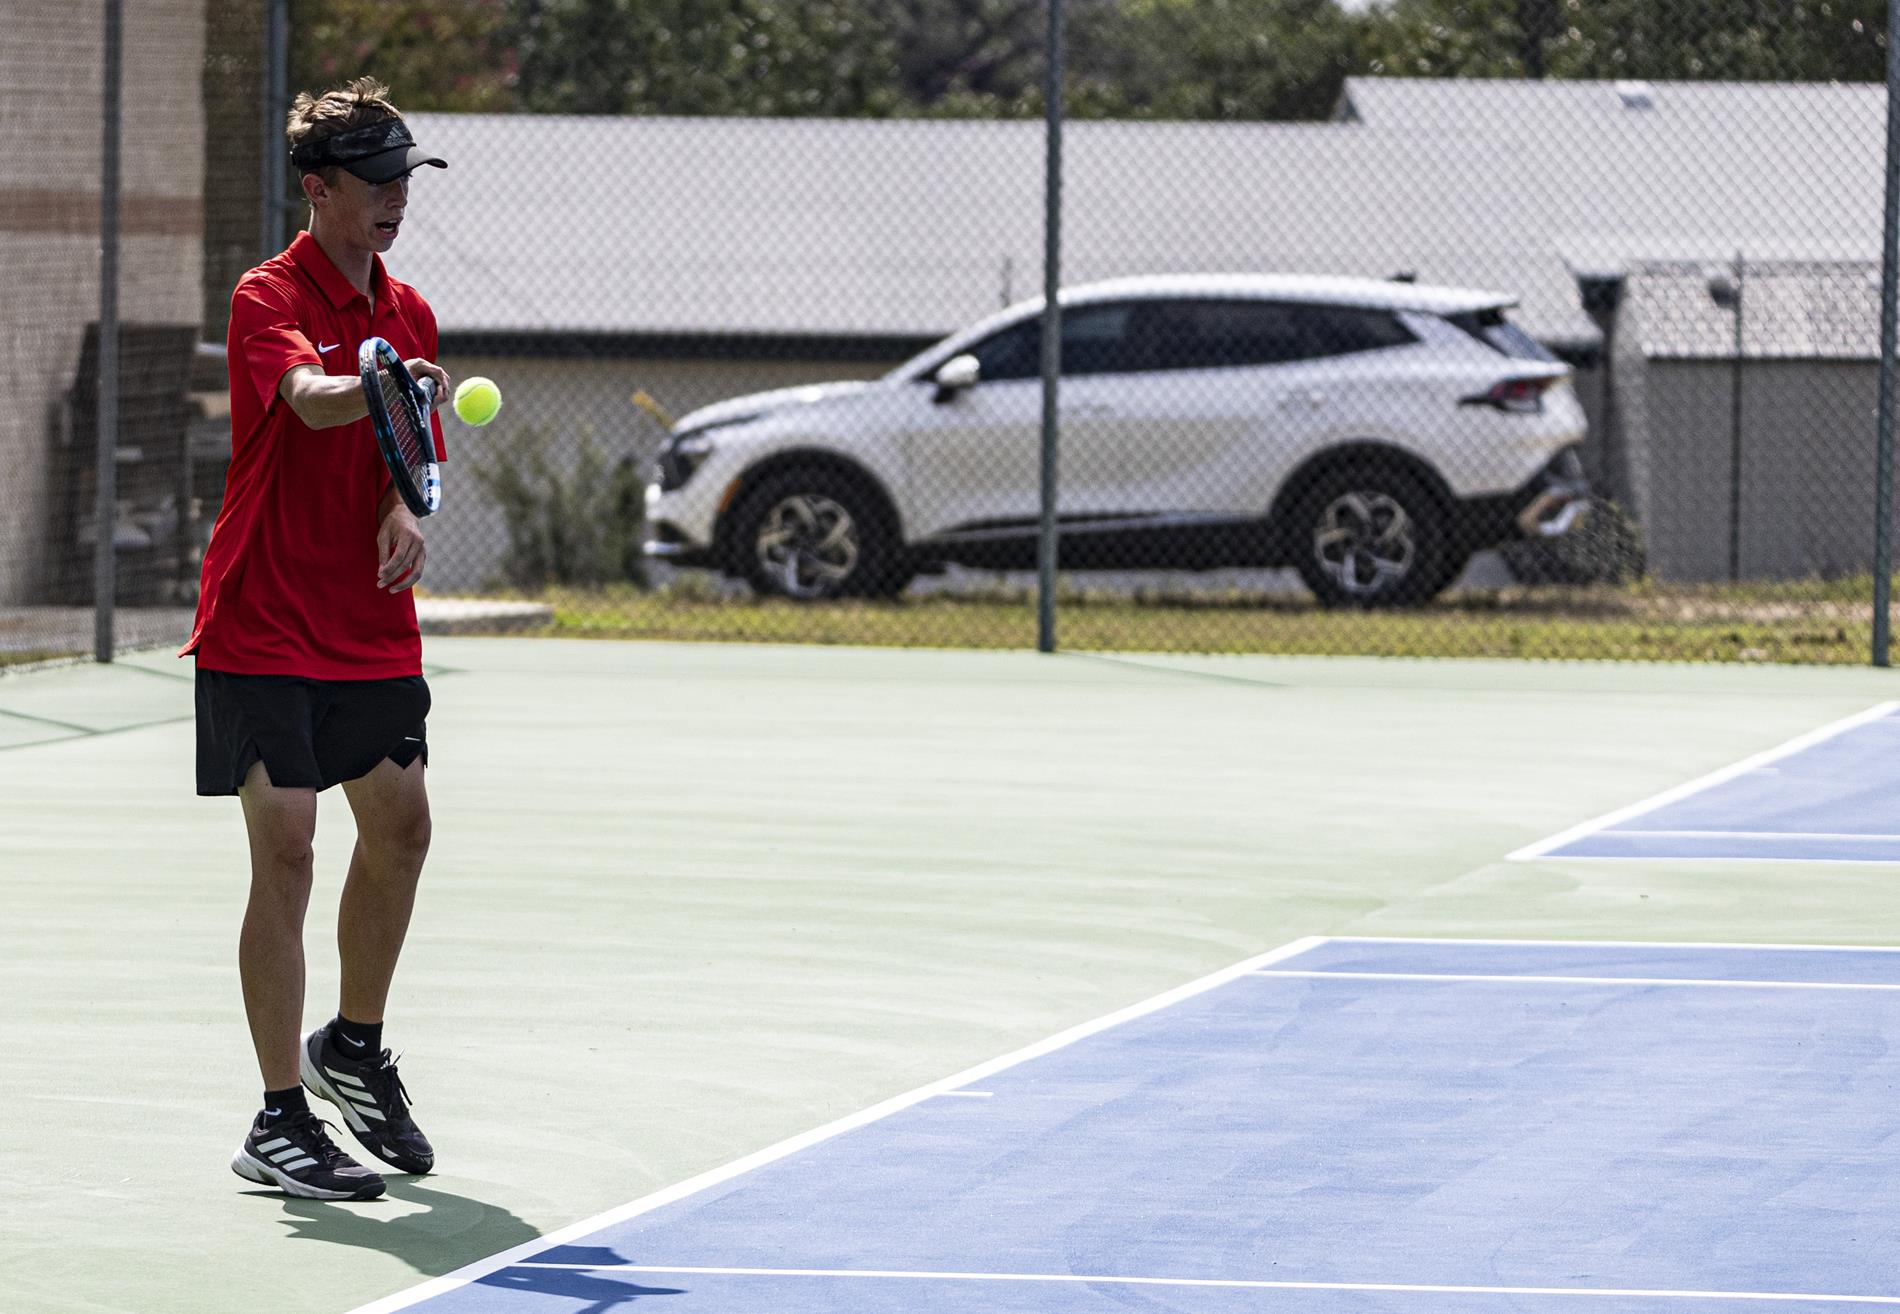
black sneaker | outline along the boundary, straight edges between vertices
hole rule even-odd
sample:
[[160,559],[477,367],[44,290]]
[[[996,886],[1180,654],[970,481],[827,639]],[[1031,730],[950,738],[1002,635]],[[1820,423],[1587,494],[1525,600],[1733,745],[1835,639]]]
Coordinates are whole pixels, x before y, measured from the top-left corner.
[[291,1196],[327,1200],[370,1200],[384,1195],[384,1178],[348,1157],[330,1138],[324,1122],[307,1112],[268,1125],[261,1114],[230,1164],[234,1172],[249,1181],[276,1188]]
[[377,1158],[405,1173],[425,1174],[433,1170],[433,1148],[408,1113],[409,1099],[388,1049],[356,1059],[346,1055],[331,1033],[331,1024],[325,1024],[304,1038],[301,1065],[302,1084],[312,1093],[336,1105],[356,1139]]

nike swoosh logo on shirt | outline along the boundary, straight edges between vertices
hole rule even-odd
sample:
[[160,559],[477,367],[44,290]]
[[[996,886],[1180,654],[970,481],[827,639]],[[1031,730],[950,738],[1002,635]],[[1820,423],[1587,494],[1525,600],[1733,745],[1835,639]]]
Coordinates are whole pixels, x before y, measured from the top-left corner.
[[341,344],[339,343],[332,343],[327,345],[321,344],[316,348],[321,353],[326,353],[335,349]]

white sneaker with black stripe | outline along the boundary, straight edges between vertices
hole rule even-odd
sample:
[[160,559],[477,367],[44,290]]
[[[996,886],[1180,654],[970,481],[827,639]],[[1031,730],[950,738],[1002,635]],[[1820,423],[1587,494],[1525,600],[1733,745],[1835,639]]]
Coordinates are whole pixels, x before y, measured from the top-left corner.
[[291,1196],[327,1200],[370,1200],[385,1194],[384,1178],[350,1158],[329,1137],[326,1124],[307,1111],[272,1123],[261,1113],[230,1165],[236,1174],[250,1181],[276,1188]]

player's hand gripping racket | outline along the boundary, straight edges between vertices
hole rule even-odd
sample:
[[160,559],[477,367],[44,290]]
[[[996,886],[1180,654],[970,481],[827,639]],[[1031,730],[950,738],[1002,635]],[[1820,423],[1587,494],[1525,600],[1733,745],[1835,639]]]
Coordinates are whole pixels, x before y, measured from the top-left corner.
[[413,514],[423,518],[441,509],[442,488],[429,416],[433,405],[434,379],[416,380],[389,342],[374,336],[363,343],[359,351],[359,375],[378,445],[399,496]]

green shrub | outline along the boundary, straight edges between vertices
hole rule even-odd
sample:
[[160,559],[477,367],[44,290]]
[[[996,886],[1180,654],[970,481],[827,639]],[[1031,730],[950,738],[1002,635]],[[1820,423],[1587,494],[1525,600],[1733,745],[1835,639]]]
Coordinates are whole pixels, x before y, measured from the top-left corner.
[[559,460],[549,431],[536,425],[513,430],[506,443],[497,443],[472,473],[502,513],[509,543],[500,566],[504,584],[531,590],[554,584],[593,585],[626,581],[645,588],[647,579],[642,548],[644,533],[644,481],[636,461],[612,461],[589,428],[582,427],[571,461]]

